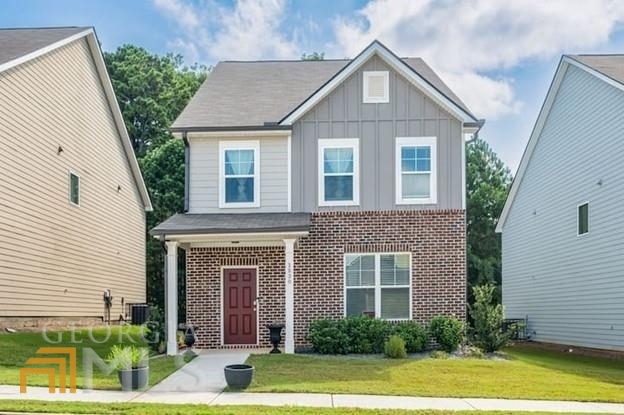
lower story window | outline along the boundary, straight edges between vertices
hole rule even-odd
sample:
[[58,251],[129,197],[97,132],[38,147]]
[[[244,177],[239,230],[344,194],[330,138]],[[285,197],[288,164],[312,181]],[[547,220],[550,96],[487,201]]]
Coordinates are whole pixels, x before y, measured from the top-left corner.
[[359,315],[369,315],[384,319],[410,319],[411,258],[409,253],[391,254],[345,254],[345,312],[346,316]]

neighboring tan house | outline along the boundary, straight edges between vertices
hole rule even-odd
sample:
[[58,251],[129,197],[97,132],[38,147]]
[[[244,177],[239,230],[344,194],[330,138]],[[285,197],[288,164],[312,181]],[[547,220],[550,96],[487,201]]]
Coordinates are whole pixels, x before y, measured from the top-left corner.
[[81,323],[103,320],[105,309],[103,293],[111,289],[112,296],[111,319],[126,313],[121,304],[145,302],[145,216],[151,205],[105,66],[93,28],[70,27],[65,28],[0,29],[0,140],[2,151],[0,190],[0,325],[13,327],[38,326],[50,320]]
[[613,350],[624,350],[624,222],[620,220],[624,197],[624,141],[622,137],[622,123],[624,119],[624,55],[571,55],[562,58],[529,141],[497,226],[497,231],[502,232],[503,294],[506,318],[527,318],[527,334],[531,339],[545,342]]
[[187,143],[186,213],[175,215],[151,231],[165,242],[168,250],[168,353],[175,353],[177,246],[186,250],[187,322],[198,325],[198,346],[204,348],[268,346],[269,342],[268,322],[285,322],[285,351],[306,347],[308,324],[316,318],[366,314],[385,319],[427,322],[435,315],[444,314],[465,318],[466,302],[465,193],[465,135],[477,131],[480,123],[454,94],[420,58],[400,59],[376,40],[353,60],[219,62],[171,129]]

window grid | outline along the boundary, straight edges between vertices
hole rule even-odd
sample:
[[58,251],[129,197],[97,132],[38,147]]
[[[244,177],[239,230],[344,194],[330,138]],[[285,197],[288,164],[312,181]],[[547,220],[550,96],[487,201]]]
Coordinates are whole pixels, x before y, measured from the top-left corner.
[[[396,137],[396,156],[395,160],[396,166],[396,204],[413,204],[436,203],[437,196],[436,185],[437,187],[436,172],[436,137]],[[409,188],[410,185],[416,188]]]
[[[357,139],[319,139],[319,159],[318,202],[319,206],[338,206],[359,205],[359,140]],[[335,193],[331,194],[332,189]],[[341,182],[340,178],[344,178]]]
[[[223,141],[219,143],[220,154],[219,165],[220,176],[219,183],[219,208],[237,208],[260,207],[259,180],[259,170],[260,166],[259,155],[259,141]],[[229,196],[238,191],[238,200],[232,200]]]

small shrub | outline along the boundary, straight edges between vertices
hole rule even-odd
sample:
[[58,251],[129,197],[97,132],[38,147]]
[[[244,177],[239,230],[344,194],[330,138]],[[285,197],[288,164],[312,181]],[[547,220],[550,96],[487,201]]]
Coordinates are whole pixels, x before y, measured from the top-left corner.
[[145,339],[151,349],[158,353],[163,353],[166,348],[165,327],[165,316],[161,309],[155,305],[150,305],[148,309],[147,321],[144,327],[146,326]]
[[387,357],[395,359],[400,358],[405,358],[407,357],[405,341],[401,337],[397,335],[391,335],[388,340],[385,344],[385,348],[384,352]]
[[320,319],[310,323],[308,334],[308,339],[312,344],[315,351],[322,354],[345,354],[349,352],[348,346],[349,340],[344,329],[345,324],[343,320],[325,319]]
[[407,353],[415,353],[423,351],[427,345],[428,339],[427,332],[421,325],[414,321],[398,322],[394,327],[393,333],[399,336],[404,340]]
[[345,333],[348,339],[348,345],[349,353],[363,354],[378,353],[383,353],[385,341],[390,333],[391,329],[390,323],[379,319],[374,319],[363,316],[350,316],[343,320],[344,322]]
[[503,329],[504,315],[503,305],[495,303],[494,298],[496,288],[492,283],[473,287],[474,304],[469,307],[469,311],[473,321],[473,326],[470,331],[472,342],[486,352],[492,352],[496,351],[507,344],[517,329],[516,327],[510,327],[506,330]]
[[455,351],[463,341],[465,336],[465,322],[454,317],[444,316],[436,316],[431,321],[429,327],[429,332],[443,350],[449,353]]
[[449,354],[447,352],[440,350],[435,350],[431,352],[430,357],[434,359],[447,359],[449,358]]

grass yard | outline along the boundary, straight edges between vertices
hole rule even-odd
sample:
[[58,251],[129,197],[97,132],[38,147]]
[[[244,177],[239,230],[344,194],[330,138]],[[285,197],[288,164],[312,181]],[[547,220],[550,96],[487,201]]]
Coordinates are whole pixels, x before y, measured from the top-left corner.
[[222,406],[188,405],[143,404],[137,403],[105,404],[27,401],[0,401],[3,411],[18,412],[28,412],[35,413],[39,412],[83,414],[131,414],[139,415],[147,414],[191,415],[310,415],[437,415],[546,415],[545,413],[531,412],[508,412],[472,411],[449,411],[427,410],[410,411],[400,410],[367,410],[355,408],[313,408],[291,407],[247,406]]
[[427,358],[419,360],[396,360],[371,358],[332,356],[278,355],[251,355],[247,361],[256,367],[253,383],[248,390],[254,392],[313,392],[445,397],[472,397],[619,402],[624,402],[624,362],[552,351],[539,350],[528,346],[518,345],[505,350],[511,360],[453,359],[439,360]]
[[[103,328],[92,329],[92,339],[88,334],[88,329],[76,329],[73,341],[71,331],[48,332],[47,336],[49,340],[56,342],[60,339],[60,343],[48,343],[44,338],[41,332],[0,333],[0,384],[18,385],[20,381],[20,370],[29,358],[35,356],[35,352],[41,347],[77,347],[77,385],[79,389],[83,386],[82,367],[83,348],[91,348],[100,358],[104,359],[112,345],[121,343],[130,344],[132,339],[139,346],[146,346],[145,342],[141,338],[138,327],[124,327],[122,333],[117,325],[110,328],[110,336],[107,340],[107,330]],[[154,385],[176,370],[176,365],[173,357],[158,357],[150,360],[150,375],[149,384]],[[93,389],[103,389],[120,390],[117,374],[114,372],[107,376],[95,365],[93,371]],[[47,376],[28,375],[28,386],[48,386]]]

